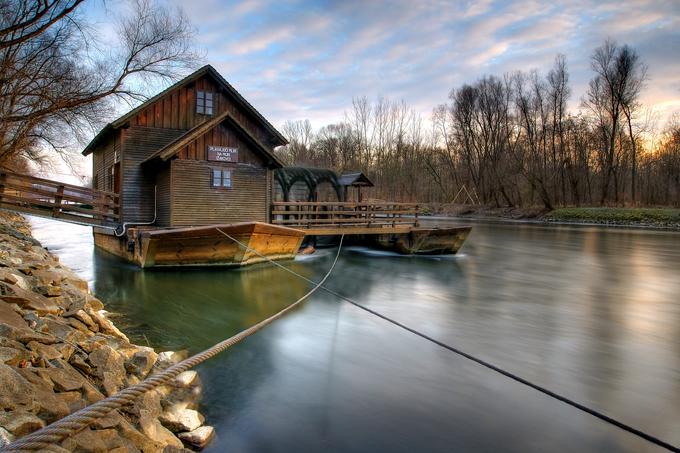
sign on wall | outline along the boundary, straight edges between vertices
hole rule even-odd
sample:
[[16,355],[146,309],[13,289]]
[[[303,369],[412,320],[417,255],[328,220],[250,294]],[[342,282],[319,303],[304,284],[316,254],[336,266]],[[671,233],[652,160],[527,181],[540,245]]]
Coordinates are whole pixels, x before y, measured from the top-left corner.
[[208,157],[207,157],[209,161],[230,162],[238,162],[238,148],[219,146],[209,145],[208,148]]

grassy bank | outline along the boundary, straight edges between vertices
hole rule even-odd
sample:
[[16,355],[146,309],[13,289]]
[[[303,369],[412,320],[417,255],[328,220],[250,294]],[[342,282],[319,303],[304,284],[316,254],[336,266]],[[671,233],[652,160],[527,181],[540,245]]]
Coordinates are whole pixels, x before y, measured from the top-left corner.
[[631,225],[673,227],[680,227],[680,209],[664,208],[631,208],[599,207],[597,208],[561,208],[551,211],[542,217],[547,221],[572,222],[595,223],[623,225]]
[[559,208],[552,211],[547,211],[541,207],[500,207],[457,205],[433,205],[428,208],[431,215],[464,218],[524,221],[535,223],[569,223],[631,226],[657,228],[668,228],[680,230],[680,209],[674,208],[631,208],[609,207],[581,207]]

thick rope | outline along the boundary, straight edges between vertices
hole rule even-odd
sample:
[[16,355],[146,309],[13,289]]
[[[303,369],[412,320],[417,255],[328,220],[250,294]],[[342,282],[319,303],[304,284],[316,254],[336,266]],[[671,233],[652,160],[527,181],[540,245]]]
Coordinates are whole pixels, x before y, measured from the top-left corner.
[[[391,318],[322,285],[321,289],[353,305],[394,325],[467,359],[553,398],[580,410],[665,449],[675,452],[680,452],[680,448],[675,446],[652,435],[626,424],[595,409],[587,406],[532,382],[502,368],[443,342]],[[264,258],[285,271],[312,284],[315,282],[287,267],[268,258],[217,228],[217,230],[242,247]]]
[[292,310],[319,289],[332,273],[339,257],[344,236],[342,236],[335,258],[330,268],[321,281],[315,284],[313,288],[297,300],[280,311],[250,327],[204,351],[182,361],[151,377],[140,383],[129,387],[108,398],[99,401],[59,420],[44,428],[29,434],[4,447],[1,451],[11,452],[22,451],[33,451],[47,448],[60,442],[67,436],[75,434],[110,412],[130,404],[142,394],[168,382],[181,373],[213,357],[257,332]]

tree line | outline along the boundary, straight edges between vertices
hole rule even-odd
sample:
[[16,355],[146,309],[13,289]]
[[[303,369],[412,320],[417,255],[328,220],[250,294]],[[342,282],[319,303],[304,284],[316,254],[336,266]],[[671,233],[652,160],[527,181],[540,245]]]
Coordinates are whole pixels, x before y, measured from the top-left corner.
[[468,201],[497,206],[522,207],[540,205],[548,209],[558,206],[607,205],[680,205],[680,121],[673,119],[656,142],[650,140],[653,123],[650,113],[639,100],[647,79],[647,68],[634,48],[607,40],[591,56],[592,78],[577,113],[566,108],[571,95],[566,57],[559,54],[548,74],[518,71],[501,76],[487,75],[451,91],[447,102],[434,108],[431,117],[425,120],[404,102],[392,102],[381,97],[372,103],[365,97],[355,98],[343,121],[314,130],[308,120],[286,122],[282,130],[291,143],[279,152],[287,164],[330,168],[339,171],[361,170],[377,184],[371,196],[382,199],[444,203]]

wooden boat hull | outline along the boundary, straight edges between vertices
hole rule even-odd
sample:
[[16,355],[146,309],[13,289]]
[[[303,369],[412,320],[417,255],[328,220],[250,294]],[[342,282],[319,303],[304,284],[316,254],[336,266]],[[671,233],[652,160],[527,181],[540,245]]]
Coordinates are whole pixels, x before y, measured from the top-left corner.
[[438,255],[445,254],[456,254],[463,244],[471,230],[470,226],[464,227],[430,228],[412,228],[410,232],[406,234],[399,234],[387,237],[379,236],[376,240],[378,246],[404,254]]
[[[344,229],[345,237],[345,243],[378,248],[404,254],[436,255],[457,253],[471,231],[471,227],[466,226],[458,227],[426,227],[369,228],[357,229],[348,228]],[[316,230],[307,230],[308,238],[312,239],[312,243],[322,245],[330,242],[337,242],[337,237],[341,233],[340,229],[318,229]]]
[[[198,227],[162,229],[131,228],[125,237],[119,238],[105,232],[94,230],[95,245],[143,268],[174,266],[242,266],[272,260],[291,259],[295,257],[304,237],[304,231],[257,222],[248,222],[235,224],[213,225]],[[252,249],[247,250],[218,231],[218,228]]]

